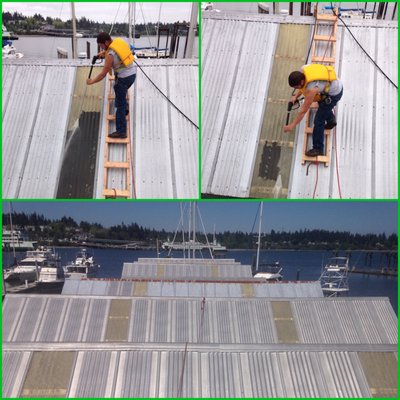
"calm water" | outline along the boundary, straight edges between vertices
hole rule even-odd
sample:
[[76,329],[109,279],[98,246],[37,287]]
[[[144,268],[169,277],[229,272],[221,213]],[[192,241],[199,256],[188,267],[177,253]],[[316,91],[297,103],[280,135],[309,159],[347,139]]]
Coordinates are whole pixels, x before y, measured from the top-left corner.
[[[19,39],[13,42],[18,52],[24,53],[24,58],[35,58],[52,59],[57,58],[57,47],[61,47],[68,51],[69,58],[71,58],[72,50],[72,39],[70,38],[43,36],[20,36]],[[78,52],[86,52],[86,42],[90,42],[91,56],[95,55],[97,52],[97,47],[96,38],[78,38]],[[142,37],[138,39],[135,39],[135,47],[148,47],[157,45],[157,36],[151,36],[149,37]],[[185,37],[180,37],[179,45],[178,58],[182,58],[186,39]],[[195,37],[193,53],[197,59],[198,54],[198,37]],[[166,43],[166,37],[162,36],[160,39],[160,48],[164,48]],[[169,37],[169,44],[171,40]]]
[[[260,262],[272,262],[279,261],[283,267],[284,280],[295,280],[299,271],[300,280],[317,280],[321,272],[321,266],[325,264],[331,253],[323,251],[281,251],[265,250],[260,253]],[[397,296],[397,278],[359,274],[350,274],[349,279],[349,296],[379,296],[388,297],[397,314],[398,301]],[[157,257],[156,251],[143,251],[112,249],[89,249],[89,253],[94,254],[95,259],[101,266],[98,274],[98,278],[121,278],[123,263],[136,261],[140,257]],[[233,258],[243,264],[251,264],[256,251],[241,250],[227,251],[227,258]],[[56,248],[57,253],[61,256],[63,266],[74,259],[78,249],[74,248]],[[370,262],[365,256],[365,252],[353,252],[350,263],[351,267],[355,265],[358,268],[362,268]],[[382,264],[386,265],[381,253],[374,253],[371,263],[371,268],[379,268]],[[6,267],[12,263],[12,253],[3,251],[3,266]],[[176,252],[173,257],[182,257],[181,252]],[[19,259],[23,257],[25,253],[16,253]],[[168,254],[164,251],[160,256],[164,257]],[[207,257],[206,251],[202,254]]]

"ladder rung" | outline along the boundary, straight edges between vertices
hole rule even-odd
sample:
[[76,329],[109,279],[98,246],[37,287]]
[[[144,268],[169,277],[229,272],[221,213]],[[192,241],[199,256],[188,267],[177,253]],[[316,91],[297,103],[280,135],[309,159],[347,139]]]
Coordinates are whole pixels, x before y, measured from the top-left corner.
[[[115,100],[115,95],[108,95],[108,100]],[[129,98],[128,94],[126,98],[128,103],[129,105]]]
[[113,144],[127,144],[129,143],[129,139],[128,137],[124,138],[112,138],[108,136],[106,138],[106,143]]
[[317,14],[317,20],[322,21],[330,21],[335,22],[337,20],[337,16],[329,14]]
[[[108,114],[106,117],[107,120],[110,121],[115,121],[116,119],[115,115],[111,114]],[[129,120],[129,113],[126,117],[126,120]]]
[[315,35],[314,38],[315,41],[323,41],[336,42],[336,38],[331,36],[321,35]]
[[130,168],[130,164],[127,162],[115,162],[108,161],[104,162],[104,167],[107,168],[115,168],[128,169]]
[[316,62],[333,63],[333,65],[336,61],[335,58],[323,57],[317,56],[313,56],[312,58],[312,62]]
[[316,157],[309,157],[303,154],[302,161],[315,161],[323,163],[328,163],[329,161],[329,157],[325,155],[323,155]]
[[123,197],[127,198],[130,197],[130,193],[128,190],[114,189],[104,189],[103,192],[103,196],[106,197]]

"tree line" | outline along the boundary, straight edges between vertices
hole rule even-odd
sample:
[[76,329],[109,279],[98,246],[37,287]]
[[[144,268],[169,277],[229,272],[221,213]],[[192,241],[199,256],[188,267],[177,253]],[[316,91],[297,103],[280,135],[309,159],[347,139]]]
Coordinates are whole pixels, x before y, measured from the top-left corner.
[[[153,229],[144,227],[134,222],[127,224],[123,223],[109,227],[105,227],[98,223],[90,223],[86,221],[76,222],[73,218],[64,216],[60,219],[51,220],[38,213],[27,214],[23,212],[12,212],[12,223],[20,229],[28,232],[31,240],[41,241],[45,240],[57,244],[60,240],[71,239],[79,234],[84,235],[92,239],[127,241],[138,241],[152,243],[157,239],[163,241],[172,240],[175,232],[171,231]],[[269,233],[263,233],[261,242],[262,248],[273,249],[313,249],[330,250],[334,249],[341,250],[397,250],[397,234],[364,234],[313,229],[313,230],[306,229],[290,232],[273,230]],[[224,231],[216,234],[216,240],[229,249],[256,249],[258,238],[256,234],[239,231]],[[9,214],[3,214],[3,227],[10,228],[10,219]],[[199,240],[205,242],[204,234],[198,232]],[[213,241],[213,234],[208,234],[208,241]]]
[[[72,18],[62,22],[61,18],[44,17],[40,14],[36,14],[32,16],[25,16],[17,12],[12,13],[8,12],[2,12],[2,21],[8,30],[16,34],[40,34],[44,26],[52,26],[56,29],[64,30],[68,30],[72,29]],[[92,35],[97,35],[98,32],[105,31],[110,32],[112,23],[99,22],[93,21],[85,17],[80,17],[76,21],[77,30]],[[157,35],[157,25],[161,29],[168,29],[171,33],[174,23],[156,23],[150,22],[146,24],[135,24],[135,32],[142,35],[146,34],[153,35]],[[116,22],[113,27],[113,36],[128,36],[129,27],[127,22],[123,23]],[[189,23],[184,21],[178,23],[185,25],[189,25]]]

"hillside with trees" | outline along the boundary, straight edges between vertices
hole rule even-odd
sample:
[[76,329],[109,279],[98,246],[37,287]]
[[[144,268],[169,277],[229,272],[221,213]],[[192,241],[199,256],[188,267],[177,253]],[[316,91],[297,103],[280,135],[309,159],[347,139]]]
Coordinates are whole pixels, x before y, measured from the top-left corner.
[[[26,232],[32,240],[57,245],[79,241],[126,242],[136,241],[154,245],[156,239],[163,241],[173,238],[175,232],[163,230],[157,230],[141,226],[134,222],[127,224],[123,223],[109,227],[105,227],[98,223],[90,223],[86,221],[77,222],[69,217],[64,217],[58,220],[51,220],[35,213],[31,214],[13,212],[12,216],[13,228]],[[291,249],[295,250],[306,249],[337,250],[397,250],[397,235],[375,234],[355,234],[348,232],[321,230],[310,230],[306,229],[293,232],[277,232],[273,230],[269,233],[264,233],[262,237],[262,248],[271,249]],[[252,249],[256,247],[257,235],[253,233],[224,231],[216,234],[216,239],[229,249]],[[3,229],[10,229],[10,219],[8,214],[3,214]],[[205,242],[204,235],[198,231],[198,239]],[[212,242],[212,234],[208,233],[208,240]]]
[[[28,17],[16,12],[12,13],[8,12],[2,12],[2,22],[8,31],[21,35],[40,35],[45,34],[46,28],[50,27],[61,30],[72,30],[72,19],[63,22],[60,18],[44,17],[40,14],[36,14]],[[103,22],[99,22],[93,21],[85,17],[82,17],[76,20],[77,30],[84,33],[88,36],[96,36],[99,32],[103,31],[110,32],[112,24]],[[151,23],[144,24],[135,24],[135,32],[144,35],[156,35],[158,23]],[[120,23],[116,22],[113,27],[113,35],[118,36],[128,36],[128,22]],[[172,33],[173,23],[164,24],[160,22],[159,26],[160,30],[168,28]],[[182,24],[189,25],[189,23],[184,21],[176,21]]]

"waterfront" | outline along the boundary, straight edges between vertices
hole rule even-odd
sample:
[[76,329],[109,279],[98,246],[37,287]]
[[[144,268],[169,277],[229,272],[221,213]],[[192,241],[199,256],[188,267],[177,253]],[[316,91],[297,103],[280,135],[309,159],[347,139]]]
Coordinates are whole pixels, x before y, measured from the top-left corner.
[[[57,47],[65,48],[68,52],[69,58],[71,58],[71,54],[72,42],[71,38],[62,37],[40,36],[20,36],[19,39],[13,42],[18,52],[24,53],[24,59],[53,59],[57,58]],[[78,48],[78,52],[86,52],[86,43],[89,42],[91,51],[91,57],[97,53],[97,47],[96,38],[77,38]],[[158,36],[143,36],[140,38],[135,40],[135,47],[148,47],[157,45]],[[186,37],[181,37],[179,47],[178,58],[182,58],[184,50]],[[198,37],[195,36],[193,52],[196,59],[198,55]],[[160,48],[164,48],[166,43],[166,36],[160,36]],[[169,45],[171,41],[171,35],[168,40]]]
[[[294,281],[299,273],[300,280],[307,281],[314,281],[318,279],[321,273],[321,268],[332,254],[328,251],[299,251],[277,250],[265,250],[260,252],[260,262],[272,262],[279,261],[283,269],[284,281]],[[362,297],[367,296],[388,297],[396,313],[398,309],[397,277],[392,277],[375,275],[355,274],[349,273],[349,296]],[[157,257],[157,251],[113,249],[89,249],[89,253],[94,255],[95,260],[101,265],[97,278],[121,278],[123,262],[132,262],[142,257]],[[382,267],[382,253],[374,252],[371,260],[366,259],[367,252],[353,251],[349,267],[355,266],[360,269],[366,268],[366,264],[370,268],[377,269]],[[252,250],[231,250],[226,253],[226,258],[233,258],[243,264],[251,264],[256,253]],[[61,256],[62,266],[74,259],[78,248],[56,248],[57,253]],[[12,252],[3,252],[3,268],[9,266],[12,262]],[[173,257],[182,257],[182,252],[174,252]],[[21,259],[26,253],[17,253],[17,258]],[[166,257],[168,253],[162,252],[159,257]],[[209,257],[206,251],[202,253],[205,258]]]

